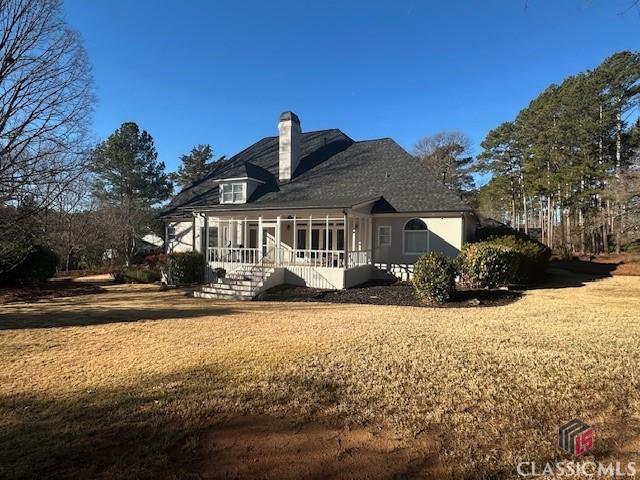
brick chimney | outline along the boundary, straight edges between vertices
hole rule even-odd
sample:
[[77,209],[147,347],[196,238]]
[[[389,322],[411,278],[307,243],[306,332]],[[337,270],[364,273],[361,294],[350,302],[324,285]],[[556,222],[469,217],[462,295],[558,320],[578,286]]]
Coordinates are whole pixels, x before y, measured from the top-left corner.
[[293,176],[300,160],[300,146],[301,128],[298,116],[292,112],[288,111],[281,114],[278,126],[279,134],[279,181],[289,181]]

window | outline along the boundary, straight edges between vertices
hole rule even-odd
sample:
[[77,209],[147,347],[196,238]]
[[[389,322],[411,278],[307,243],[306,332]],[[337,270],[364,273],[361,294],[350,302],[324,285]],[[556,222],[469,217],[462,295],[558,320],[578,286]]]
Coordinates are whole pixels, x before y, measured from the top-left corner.
[[405,225],[403,231],[403,254],[421,254],[428,251],[428,231],[425,222],[419,219],[411,219]]
[[175,226],[167,226],[167,238],[168,242],[171,242],[175,240],[176,235],[176,231]]
[[216,226],[209,226],[208,231],[208,244],[210,248],[214,247],[212,248],[218,247],[218,227]]
[[245,203],[245,183],[224,183],[220,185],[220,203]]
[[313,227],[311,234],[311,249],[315,250],[319,250],[320,246],[320,229],[314,228]]
[[336,245],[336,249],[340,251],[343,251],[345,246],[344,243],[345,236],[344,235],[344,229],[338,229],[337,232]]
[[378,234],[377,239],[378,237],[377,243],[379,247],[387,247],[391,246],[392,236],[392,231],[391,226],[387,225],[378,226]]
[[248,247],[251,248],[258,248],[257,239],[258,230],[254,228],[250,228],[249,231],[249,243]]
[[297,230],[297,236],[296,247],[301,250],[306,249],[307,239],[307,233],[306,229],[300,228],[298,229]]

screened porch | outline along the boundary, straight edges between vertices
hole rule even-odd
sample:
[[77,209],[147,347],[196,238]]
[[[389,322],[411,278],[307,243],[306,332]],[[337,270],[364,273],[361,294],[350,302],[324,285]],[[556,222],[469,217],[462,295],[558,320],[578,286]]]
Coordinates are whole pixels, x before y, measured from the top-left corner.
[[349,269],[371,264],[372,224],[371,217],[364,215],[311,214],[303,216],[297,215],[230,217],[213,217],[203,216],[200,232],[200,249],[204,252],[210,268],[224,268],[228,270],[240,265],[255,264],[259,263],[276,267],[303,267]]

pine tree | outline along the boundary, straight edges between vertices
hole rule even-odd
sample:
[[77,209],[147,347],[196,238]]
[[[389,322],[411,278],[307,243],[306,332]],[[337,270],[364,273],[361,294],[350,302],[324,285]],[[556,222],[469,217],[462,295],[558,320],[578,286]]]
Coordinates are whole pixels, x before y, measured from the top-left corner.
[[129,121],[121,125],[107,140],[97,145],[93,152],[92,159],[93,172],[96,178],[94,186],[95,192],[110,220],[109,231],[114,237],[114,248],[123,253],[129,262],[133,254],[136,237],[143,233],[152,220],[152,207],[167,199],[172,191],[171,181],[165,171],[165,164],[157,159],[157,154],[152,137],[148,132],[140,130],[137,124]]
[[[211,146],[207,144],[202,144],[194,147],[189,154],[185,154],[180,157],[181,164],[177,172],[172,175],[172,179],[179,185],[184,188],[194,182],[201,179],[209,173],[210,173],[216,161],[213,160],[214,155]],[[218,161],[224,160],[224,156],[217,160]]]

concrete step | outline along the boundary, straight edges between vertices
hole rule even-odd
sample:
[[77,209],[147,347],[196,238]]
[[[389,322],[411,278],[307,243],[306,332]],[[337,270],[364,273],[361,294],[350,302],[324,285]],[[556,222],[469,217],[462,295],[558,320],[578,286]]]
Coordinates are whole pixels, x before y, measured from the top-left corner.
[[208,287],[204,286],[199,290],[205,293],[221,294],[222,295],[233,294],[249,296],[253,295],[255,292],[255,290],[247,289],[232,289],[222,288]]
[[233,284],[228,284],[219,283],[215,284],[202,286],[201,290],[206,292],[227,291],[250,292],[255,290],[255,285],[247,285],[239,284],[241,285]]
[[265,269],[264,272],[251,272],[247,267],[246,272],[237,270],[219,279],[214,283],[202,286],[200,291],[194,292],[194,297],[199,298],[203,298],[225,300],[249,300],[255,297],[259,292],[265,280],[274,272],[274,268]]
[[223,294],[219,293],[212,293],[200,291],[194,291],[192,295],[196,298],[201,298],[219,300],[240,300],[245,301],[253,299],[253,295],[240,295],[233,293],[227,293]]
[[223,278],[224,279],[218,279],[218,281],[209,285],[213,286],[224,285],[228,285],[249,286],[254,285],[259,282],[252,280],[248,279],[244,279],[240,280]]

